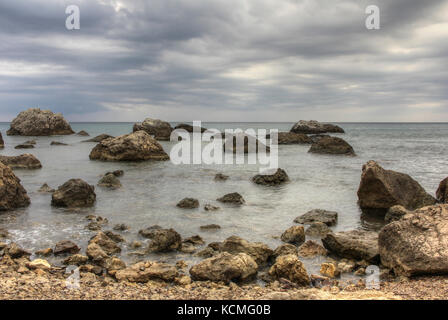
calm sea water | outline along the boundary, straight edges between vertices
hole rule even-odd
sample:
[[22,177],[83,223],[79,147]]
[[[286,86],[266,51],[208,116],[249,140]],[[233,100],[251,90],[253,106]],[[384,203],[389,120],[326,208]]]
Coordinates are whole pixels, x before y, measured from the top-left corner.
[[[250,179],[258,172],[258,167],[253,165],[173,165],[170,161],[135,163],[107,163],[89,160],[88,156],[95,143],[81,143],[87,137],[73,136],[36,137],[37,144],[35,149],[15,151],[14,146],[32,138],[5,136],[10,124],[0,122],[0,127],[6,146],[0,153],[4,155],[15,155],[30,152],[39,158],[43,166],[40,170],[15,170],[31,198],[32,204],[26,209],[0,214],[0,226],[10,231],[13,240],[32,251],[53,246],[59,240],[72,239],[85,249],[88,239],[95,233],[84,228],[87,224],[86,215],[93,214],[105,217],[109,220],[108,230],[116,223],[125,223],[132,229],[124,234],[128,242],[139,239],[138,230],[155,224],[176,229],[184,238],[198,234],[207,242],[220,241],[232,235],[238,235],[250,241],[262,241],[274,248],[281,243],[278,238],[284,230],[293,225],[293,219],[311,209],[318,208],[337,211],[340,217],[334,231],[379,227],[374,221],[364,220],[357,204],[357,190],[359,183],[362,164],[371,159],[376,160],[385,168],[408,173],[421,184],[429,193],[434,194],[439,182],[448,175],[448,124],[340,123],[347,133],[339,135],[351,144],[357,153],[357,157],[326,156],[307,153],[309,145],[279,145],[279,166],[287,171],[292,182],[279,187],[265,187],[253,184]],[[123,185],[121,189],[112,191],[96,187],[97,202],[94,208],[74,212],[50,207],[51,196],[36,192],[44,182],[55,188],[71,178],[81,178],[94,185],[105,172],[122,168],[126,174],[120,178]],[[74,131],[85,130],[92,136],[107,133],[115,136],[131,132],[133,123],[72,123]],[[274,128],[287,132],[294,123],[203,123],[204,127],[221,129],[230,128]],[[217,198],[229,192],[240,192],[248,204],[237,208],[216,203]],[[176,203],[186,197],[198,198],[201,205],[200,209],[186,210],[177,208]],[[195,258],[182,254],[166,254],[146,257],[169,261],[182,258],[193,263]],[[210,232],[200,231],[199,226],[213,223],[221,225],[221,230]],[[216,182],[212,179],[218,171],[231,176],[227,182]],[[205,203],[217,204],[222,209],[211,213],[202,210]],[[124,243],[122,257],[129,261],[137,259],[129,254],[132,250]],[[68,142],[69,146],[50,146],[50,141]],[[174,142],[161,142],[165,150],[169,153]]]

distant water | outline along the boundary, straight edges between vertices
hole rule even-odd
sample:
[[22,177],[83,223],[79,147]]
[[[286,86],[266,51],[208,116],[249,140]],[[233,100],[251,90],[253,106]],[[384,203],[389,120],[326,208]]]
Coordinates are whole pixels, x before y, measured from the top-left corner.
[[[357,203],[356,192],[359,184],[362,165],[369,160],[376,160],[385,168],[407,173],[419,182],[429,193],[434,194],[439,182],[448,175],[448,124],[425,123],[341,123],[346,134],[338,134],[352,145],[358,156],[353,157],[317,155],[307,153],[309,145],[279,145],[279,166],[287,171],[292,182],[280,187],[265,187],[253,184],[250,179],[258,172],[258,167],[249,165],[173,165],[170,161],[135,163],[108,163],[89,160],[88,155],[95,144],[80,142],[89,138],[77,136],[29,137],[5,136],[10,124],[0,122],[0,127],[6,146],[0,153],[4,155],[16,155],[29,152],[37,156],[44,166],[41,170],[15,170],[31,198],[32,204],[26,209],[0,214],[0,226],[7,229],[12,235],[12,239],[32,251],[53,246],[59,240],[72,239],[85,249],[88,239],[95,233],[84,228],[87,224],[86,215],[93,214],[108,218],[110,225],[104,229],[111,229],[114,224],[125,223],[132,229],[124,234],[128,244],[137,239],[139,229],[153,225],[174,228],[185,238],[199,233],[207,242],[220,241],[232,235],[238,235],[250,241],[262,241],[274,248],[281,243],[279,237],[283,231],[294,224],[293,219],[311,209],[318,208],[337,211],[340,217],[334,231],[347,230],[360,227],[373,228],[378,226],[374,222],[362,219]],[[76,211],[52,208],[50,195],[36,193],[44,182],[55,188],[71,178],[81,178],[94,185],[106,171],[124,169],[125,175],[120,178],[124,188],[113,191],[96,187],[97,201],[95,208]],[[76,132],[86,130],[92,137],[105,132],[114,136],[131,132],[133,123],[71,123]],[[281,131],[288,131],[294,123],[203,123],[203,127],[220,129],[231,128],[275,128]],[[240,192],[248,204],[237,208],[216,203],[217,198],[229,192]],[[176,208],[176,203],[186,197],[198,198],[201,205],[200,209],[186,210]],[[147,259],[162,259],[170,262],[181,258],[191,261],[195,259],[189,255],[179,254],[150,255]],[[14,146],[30,139],[35,139],[37,143],[35,150],[14,150]],[[200,231],[199,226],[213,223],[221,225],[222,230],[210,232]],[[205,203],[217,204],[222,209],[211,213],[202,210]],[[129,262],[138,259],[128,253],[132,250],[124,244],[122,257]],[[219,172],[229,175],[230,179],[225,182],[214,182],[213,177]],[[50,141],[68,142],[69,146],[50,146]],[[168,154],[174,142],[161,142]],[[308,269],[315,270],[317,261],[307,262]]]

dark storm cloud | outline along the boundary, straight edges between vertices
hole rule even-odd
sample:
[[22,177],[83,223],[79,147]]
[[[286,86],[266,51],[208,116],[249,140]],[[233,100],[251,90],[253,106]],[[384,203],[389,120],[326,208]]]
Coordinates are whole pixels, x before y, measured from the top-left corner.
[[[9,120],[23,108],[37,106],[63,112],[70,120],[138,120],[148,116],[174,120],[209,120],[288,121],[313,118],[330,121],[448,121],[446,88],[448,77],[446,69],[448,46],[444,40],[448,34],[446,16],[448,9],[445,1],[386,0],[321,0],[317,1],[281,0],[222,0],[198,1],[176,0],[120,1],[98,0],[72,1],[0,1],[0,120]],[[78,5],[81,12],[81,30],[71,31],[65,29],[65,7],[72,4]],[[381,9],[381,29],[373,31],[365,29],[365,8],[373,3]]]

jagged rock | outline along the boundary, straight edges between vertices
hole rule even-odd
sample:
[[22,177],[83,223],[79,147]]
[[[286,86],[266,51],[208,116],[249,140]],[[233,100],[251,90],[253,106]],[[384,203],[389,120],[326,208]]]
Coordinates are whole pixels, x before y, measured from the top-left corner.
[[46,249],[42,249],[35,252],[36,255],[43,256],[51,256],[49,255],[53,254],[53,249],[51,248],[44,248]]
[[23,257],[28,257],[32,254],[25,250],[15,243],[10,243],[6,248],[6,252],[11,258],[15,259]]
[[225,181],[230,177],[221,173],[217,173],[214,178],[215,181]]
[[52,195],[52,199],[51,204],[57,207],[66,207],[70,208],[79,207],[89,207],[93,206],[96,200],[96,195],[94,191],[94,186],[90,185],[81,179],[70,179],[57,189]]
[[150,135],[154,136],[155,139],[160,140],[170,140],[170,136],[173,129],[169,123],[161,120],[157,119],[146,118],[142,123],[135,123],[133,127],[133,132],[135,132],[143,130]]
[[7,230],[0,228],[0,238],[8,238],[9,236],[9,232]]
[[4,147],[4,142],[1,132],[0,133],[0,149],[3,149]]
[[87,131],[82,130],[78,132],[77,135],[80,136],[90,136],[89,133],[85,132]]
[[102,177],[98,182],[98,186],[99,186],[111,189],[117,189],[121,187],[122,187],[122,185],[120,181],[114,174],[110,173]]
[[126,242],[125,241],[125,240],[120,234],[114,233],[111,231],[106,231],[103,233],[113,241],[116,243]]
[[226,136],[223,144],[224,152],[231,152],[241,154],[254,153],[263,152],[268,153],[270,152],[270,148],[264,144],[255,137],[244,133],[238,133],[230,136],[231,137]]
[[162,229],[163,228],[157,225],[154,225],[147,228],[139,230],[139,233],[142,237],[150,239],[155,236],[155,231],[158,230]]
[[0,155],[0,162],[12,168],[13,169],[38,169],[42,168],[41,162],[33,155],[31,154],[21,154],[23,155],[15,156],[4,156]]
[[327,263],[323,263],[321,264],[320,273],[324,276],[331,278],[334,278],[339,276],[340,274],[340,272],[337,267],[334,263],[329,262]]
[[80,250],[80,248],[73,242],[69,240],[65,240],[57,242],[53,251],[54,255],[67,254],[75,254],[79,252]]
[[15,149],[30,149],[34,148],[34,145],[30,144],[20,144],[16,146],[15,145]]
[[26,191],[21,184],[19,178],[17,178],[10,167],[5,165],[0,161],[0,211],[4,211],[29,206],[30,202],[30,198],[28,196]]
[[408,214],[398,221],[387,224],[380,232],[378,241],[379,247],[379,252],[382,264],[386,267],[394,270],[394,274],[407,276],[437,274],[448,274],[448,205],[444,204],[437,205],[424,207]]
[[115,275],[117,271],[122,270],[126,268],[126,263],[117,257],[112,257],[105,260],[105,267],[110,275]]
[[294,125],[291,129],[290,131],[294,133],[310,134],[333,133],[344,133],[344,130],[340,127],[336,125],[328,124],[321,123],[315,120],[305,121],[307,120],[301,120],[295,124]]
[[321,222],[314,222],[305,230],[305,234],[309,236],[318,237],[324,236],[328,233],[331,232],[330,228],[325,224]]
[[116,244],[117,243],[104,233],[100,231],[95,236],[90,239],[89,244],[95,244],[97,245],[108,255],[116,254],[121,252],[121,248]]
[[321,240],[325,248],[332,253],[343,258],[358,260],[364,260],[375,263],[379,260],[378,245],[378,234],[372,231],[358,230],[352,230],[350,231],[346,231],[328,234]]
[[400,205],[396,205],[389,208],[385,216],[385,222],[388,223],[399,220],[406,214],[410,212],[404,208],[404,207]]
[[287,243],[289,244],[282,244],[275,249],[271,257],[271,259],[275,260],[278,257],[284,255],[288,255],[292,254],[293,255],[297,255],[298,253],[297,247],[294,245]]
[[305,240],[305,234],[303,226],[293,226],[289,228],[281,235],[281,240],[284,242],[291,243],[299,245],[303,243]]
[[268,247],[267,245],[260,242],[249,242],[237,236],[231,236],[224,241],[220,247],[220,251],[227,252],[234,254],[241,253],[245,253],[251,256],[259,265],[267,261],[272,254],[273,254],[273,250]]
[[221,228],[221,226],[216,224],[208,224],[210,225],[206,225],[200,226],[201,231],[202,230],[216,230]]
[[302,257],[313,257],[319,255],[326,256],[328,252],[327,251],[326,249],[316,242],[311,240],[308,240],[299,247],[298,251],[298,255]]
[[88,273],[92,273],[99,276],[100,275],[103,273],[103,268],[99,266],[95,265],[87,264],[83,265],[82,264],[79,268],[79,271],[82,272]]
[[258,266],[253,258],[245,253],[239,253],[235,255],[225,252],[223,252],[213,257],[206,259],[195,265],[189,271],[192,279],[200,281],[223,281],[227,283],[231,281],[242,281],[247,280],[256,275]]
[[181,242],[185,243],[189,243],[195,246],[203,245],[205,243],[203,239],[199,235],[195,235],[185,239]]
[[107,134],[101,134],[93,138],[87,140],[81,141],[84,142],[92,142],[97,143],[102,142],[102,141],[110,138],[114,138],[115,137]]
[[285,183],[289,181],[289,177],[283,169],[278,168],[276,172],[273,174],[268,174],[264,175],[260,174],[253,177],[252,180],[254,183],[264,185],[279,185]]
[[116,170],[112,172],[108,172],[104,175],[112,174],[116,177],[120,177],[124,175],[124,171],[122,170]]
[[305,134],[301,133],[287,132],[279,132],[278,135],[278,143],[279,145],[286,144],[311,144],[312,140]]
[[320,209],[313,209],[298,217],[294,219],[295,224],[296,223],[305,224],[311,224],[317,222],[325,223],[328,226],[332,226],[336,224],[337,223],[338,213],[333,211],[329,211]]
[[337,137],[322,137],[322,138],[313,143],[310,148],[308,152],[312,153],[323,154],[328,154],[349,155],[354,156],[355,153],[351,145],[349,145],[346,141],[341,138]]
[[208,130],[206,128],[193,126],[189,124],[188,124],[183,123],[178,125],[173,129],[181,129],[185,130],[190,133],[192,133],[194,130],[195,128],[198,132],[200,131],[202,133]]
[[42,259],[36,259],[32,261],[31,261],[26,264],[26,267],[32,270],[38,269],[47,270],[51,268],[51,265],[46,260]]
[[126,231],[130,229],[130,227],[128,225],[124,224],[116,224],[115,226],[114,224],[113,230],[120,231]]
[[109,256],[97,243],[89,243],[86,250],[86,253],[90,260],[101,265],[103,265],[105,261]]
[[154,226],[149,228],[139,231],[139,234],[143,236],[152,240],[149,244],[148,249],[149,252],[162,252],[178,250],[182,247],[182,240],[180,235],[173,229],[163,229],[158,226]]
[[52,188],[46,183],[45,183],[39,188],[38,192],[43,193],[52,193],[56,190]]
[[50,145],[55,146],[67,146],[68,144],[56,141],[52,141],[50,144]]
[[86,227],[86,229],[90,230],[91,231],[97,231],[101,230],[102,226],[101,224],[95,221],[91,221]]
[[91,160],[114,161],[133,161],[156,160],[168,160],[169,156],[165,152],[162,147],[157,141],[144,131],[138,131],[133,133],[119,136],[120,137],[106,139],[97,144],[92,150],[89,156]]
[[141,283],[145,283],[151,280],[160,280],[168,282],[172,282],[178,275],[177,269],[175,267],[165,263],[146,261],[148,262],[140,262],[133,265],[125,269],[119,270],[115,273],[115,278],[120,281],[125,281]]
[[7,135],[36,136],[63,135],[68,135],[74,133],[69,124],[60,113],[55,114],[49,110],[29,109],[20,113],[11,123],[10,129],[7,131]]
[[362,168],[361,180],[358,191],[359,206],[363,209],[372,209],[380,212],[384,214],[387,209],[395,205],[401,205],[407,209],[412,210],[428,205],[435,204],[436,200],[423,189],[419,183],[406,174],[384,169],[375,161],[368,161]]
[[269,271],[269,275],[276,279],[284,278],[300,286],[309,286],[310,282],[310,279],[305,268],[304,264],[298,259],[297,255],[292,254],[286,255],[279,256],[274,264]]
[[207,211],[215,211],[220,209],[220,207],[209,204],[207,204],[204,206],[204,210]]
[[438,188],[436,192],[436,200],[442,203],[448,203],[448,177],[441,181]]
[[217,199],[217,201],[224,203],[239,204],[244,204],[245,202],[244,198],[238,193],[236,192],[228,194],[227,194],[222,197]]
[[81,265],[86,264],[89,258],[87,256],[80,254],[75,254],[66,258],[63,262],[64,265],[76,265],[80,266]]
[[199,206],[199,202],[197,199],[191,198],[185,198],[181,200],[176,206],[180,208],[184,208],[189,209],[198,208]]

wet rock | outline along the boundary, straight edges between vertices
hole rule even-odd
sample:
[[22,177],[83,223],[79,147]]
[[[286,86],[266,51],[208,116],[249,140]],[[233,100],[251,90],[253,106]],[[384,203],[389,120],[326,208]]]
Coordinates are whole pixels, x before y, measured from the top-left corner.
[[234,255],[226,252],[223,252],[213,257],[206,259],[195,265],[189,271],[192,279],[200,281],[223,281],[227,283],[231,281],[242,281],[247,280],[255,276],[257,272],[258,266],[253,258],[245,253],[239,253]]
[[289,177],[283,169],[278,168],[276,172],[273,174],[260,175],[260,174],[253,177],[252,180],[254,183],[262,185],[271,185],[269,186],[275,185],[279,185],[285,183],[289,181]]
[[28,140],[23,143],[26,144],[36,145],[36,141],[34,140]]
[[52,193],[56,190],[52,188],[46,183],[44,183],[38,190],[38,192],[43,193]]
[[298,255],[302,257],[308,257],[306,258],[322,255],[322,256],[326,256],[328,252],[327,251],[326,249],[316,242],[311,240],[308,240],[299,247],[298,251]]
[[80,136],[90,136],[89,133],[85,132],[87,131],[82,130],[78,132],[77,135]]
[[221,226],[216,224],[210,224],[208,225],[200,226],[200,229],[203,230],[214,230],[221,229]]
[[297,255],[292,254],[290,255],[285,255],[279,256],[274,264],[269,271],[269,275],[276,279],[284,278],[300,286],[309,286],[310,282],[310,279],[305,268],[304,264],[298,259]]
[[197,199],[191,198],[185,198],[181,200],[176,206],[180,208],[189,209],[198,208],[199,206],[199,202]]
[[395,274],[407,276],[437,274],[448,274],[448,248],[447,244],[448,234],[448,205],[441,204],[422,208],[408,214],[398,221],[387,224],[380,232],[378,241],[379,245],[379,250],[382,264],[386,267],[394,270]]
[[76,265],[80,266],[81,265],[86,264],[89,258],[87,256],[80,254],[75,254],[66,258],[63,262],[64,265]]
[[101,230],[102,226],[101,224],[95,221],[91,221],[86,227],[88,230],[93,231],[97,231]]
[[182,243],[180,248],[179,251],[183,253],[191,254],[195,252],[196,251],[196,247],[193,244],[189,243]]
[[320,209],[314,209],[310,211],[309,211],[302,215],[294,219],[295,224],[296,223],[305,224],[311,224],[317,222],[325,223],[328,226],[332,226],[336,224],[337,223],[338,213],[333,211],[329,211]]
[[122,260],[117,257],[112,257],[107,259],[106,258],[105,267],[110,275],[115,275],[117,271],[122,270],[126,268],[126,264]]
[[181,236],[173,229],[153,229],[153,231],[146,236],[152,240],[148,246],[148,252],[165,252],[177,250],[181,249],[182,243]]
[[50,144],[50,145],[55,146],[67,146],[68,144],[57,141],[52,141]]
[[52,206],[73,208],[76,207],[89,207],[93,206],[96,200],[96,195],[94,191],[94,186],[90,185],[81,179],[70,179],[57,189],[52,195],[52,200],[51,202]]
[[275,260],[278,257],[284,255],[297,255],[298,253],[297,247],[291,244],[282,244],[275,249],[271,257],[271,259]]
[[331,278],[334,278],[339,276],[340,274],[340,272],[337,267],[334,263],[328,262],[330,263],[322,263],[320,269],[320,273],[324,276]]
[[113,174],[109,173],[102,177],[98,182],[98,186],[111,189],[117,189],[122,187],[122,185],[119,179]]
[[206,131],[207,130],[206,128],[193,126],[189,124],[188,124],[183,123],[178,125],[173,129],[181,129],[185,130],[190,133],[193,133],[194,129],[195,130],[202,133]]
[[4,211],[29,206],[30,202],[30,199],[26,191],[21,184],[19,178],[15,175],[10,167],[5,165],[0,161],[0,211]]
[[121,248],[116,244],[116,242],[109,237],[104,233],[100,231],[95,236],[90,239],[89,244],[95,244],[97,245],[108,255],[116,254],[121,252]]
[[215,181],[224,181],[228,180],[229,176],[227,175],[225,175],[221,173],[217,173],[214,178]]
[[157,141],[144,131],[138,131],[133,133],[120,136],[116,138],[110,138],[102,141],[93,148],[89,156],[91,160],[114,161],[134,161],[157,160],[168,160],[169,156],[165,152],[162,147]]
[[157,230],[159,230],[163,228],[157,225],[154,225],[147,228],[139,230],[139,233],[142,237],[150,239],[154,237],[156,229]]
[[34,145],[30,144],[18,144],[20,145],[16,145],[15,148],[16,149],[30,149],[34,148]]
[[157,119],[146,118],[142,123],[135,123],[133,127],[133,132],[144,131],[158,140],[170,140],[170,136],[173,129],[169,123],[161,120]]
[[128,225],[124,224],[116,224],[115,226],[114,224],[113,230],[118,231],[126,231],[130,229],[130,227]]
[[79,252],[80,250],[80,248],[73,242],[69,240],[65,240],[57,242],[53,251],[54,255],[67,254],[75,254]]
[[63,135],[68,135],[74,133],[69,124],[60,113],[56,114],[48,110],[32,109],[31,108],[20,113],[11,123],[10,128],[7,132],[7,135],[36,136]]
[[134,249],[142,247],[142,242],[140,241],[133,241],[130,246]]
[[33,155],[31,154],[21,154],[23,155],[15,156],[1,156],[0,154],[0,160],[3,164],[7,165],[13,169],[38,169],[42,168],[41,162]]
[[215,211],[220,209],[220,207],[209,204],[207,204],[204,206],[204,210],[207,211]]
[[113,241],[117,243],[125,242],[125,239],[119,234],[114,233],[111,231],[106,231],[103,233]]
[[444,203],[448,203],[448,177],[441,181],[438,188],[436,192],[436,198],[438,202]]
[[197,246],[205,244],[204,240],[198,235],[194,235],[196,236],[192,236],[183,240],[183,243],[189,243],[195,246]]
[[284,242],[291,243],[299,245],[303,243],[305,240],[305,234],[303,226],[293,226],[289,228],[281,235],[281,240]]
[[87,140],[81,141],[84,142],[92,142],[97,143],[102,142],[102,141],[110,138],[114,138],[115,137],[107,134],[101,134],[93,138]]
[[220,251],[214,250],[214,249],[210,247],[207,247],[202,250],[196,253],[195,252],[195,256],[199,257],[206,258],[212,257],[220,253],[218,252]]
[[80,272],[91,273],[96,275],[100,275],[104,272],[103,271],[102,267],[94,265],[88,264],[84,264],[86,265],[81,265],[79,268]]
[[374,263],[378,262],[379,258],[378,247],[378,234],[372,231],[358,230],[353,230],[349,231],[346,231],[328,234],[321,240],[325,248],[332,253],[343,258],[358,260],[365,260]]
[[9,232],[6,230],[2,228],[0,228],[0,238],[8,238],[9,236]]
[[177,269],[175,267],[165,263],[146,261],[148,262],[140,262],[133,265],[127,268],[120,270],[115,273],[115,278],[120,281],[125,281],[141,283],[145,283],[151,280],[159,280],[168,282],[172,282],[178,275]]
[[53,249],[51,248],[44,248],[46,249],[39,250],[35,252],[36,255],[43,256],[51,256],[49,255],[53,254]]
[[100,216],[93,215],[89,215],[85,217],[87,220],[99,223],[100,225],[104,225],[108,223],[108,219]]
[[15,259],[23,257],[28,257],[32,254],[22,248],[17,244],[16,243],[12,243],[7,246],[6,249],[6,253],[13,259]]
[[4,142],[1,132],[0,133],[0,149],[3,149],[4,147]]
[[270,152],[270,148],[260,141],[254,136],[243,133],[238,133],[229,136],[229,138],[227,134],[223,144],[224,152],[231,152],[241,154],[264,152],[266,153]]
[[42,259],[36,259],[32,261],[31,261],[26,264],[27,268],[28,268],[32,270],[38,269],[47,270],[51,269],[51,265],[46,260]]
[[103,265],[105,261],[109,256],[97,243],[89,243],[86,250],[86,253],[89,259],[98,264]]
[[326,235],[327,233],[331,232],[331,230],[325,223],[319,222],[314,222],[306,229],[305,234],[309,236],[317,237],[321,237]]
[[239,204],[244,204],[245,202],[244,198],[238,193],[236,192],[228,194],[227,194],[222,197],[217,199],[217,201],[224,203]]
[[122,170],[116,170],[112,172],[108,172],[104,175],[112,174],[116,177],[120,177],[124,175],[124,171]]
[[234,254],[241,253],[245,253],[249,255],[260,265],[268,260],[271,255],[273,254],[273,250],[266,245],[260,242],[250,242],[236,236],[231,236],[224,241],[220,247],[220,251],[227,252]]
[[404,207],[400,205],[396,205],[389,208],[385,216],[385,222],[388,223],[399,220],[406,214],[410,212],[404,208]]
[[305,134],[301,133],[287,132],[279,132],[278,135],[278,143],[279,145],[288,144],[311,144],[312,140]]
[[294,133],[310,134],[333,133],[344,133],[344,130],[340,127],[336,125],[328,124],[321,123],[315,120],[305,121],[307,120],[301,120],[295,124],[294,125],[291,129],[290,131]]
[[337,137],[322,137],[322,138],[313,143],[310,148],[308,152],[312,153],[321,154],[328,154],[347,155],[354,156],[355,153],[351,145],[349,145],[346,141],[341,138]]
[[361,179],[358,191],[359,206],[363,209],[383,210],[383,215],[388,208],[397,205],[401,205],[407,209],[412,210],[428,205],[435,204],[436,200],[423,189],[419,183],[406,174],[384,169],[375,161],[370,161],[363,165]]

